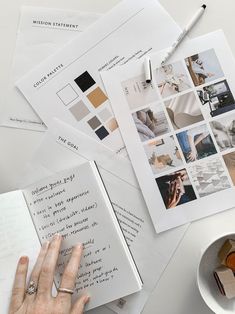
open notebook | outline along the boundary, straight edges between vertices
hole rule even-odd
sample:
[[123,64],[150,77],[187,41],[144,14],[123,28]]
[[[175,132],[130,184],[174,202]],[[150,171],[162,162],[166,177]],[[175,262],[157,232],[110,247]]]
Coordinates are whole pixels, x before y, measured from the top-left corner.
[[[78,276],[76,280],[74,298],[86,290],[91,297],[87,310],[139,291],[142,286],[142,282],[114,212],[100,175],[94,162],[86,162],[78,167],[60,172],[29,186],[21,191],[15,191],[0,195],[0,207],[2,224],[1,229],[2,234],[7,244],[4,251],[4,243],[1,244],[0,265],[4,270],[4,265],[8,264],[8,258],[7,249],[12,248],[16,253],[20,253],[20,246],[25,247],[19,239],[23,240],[24,229],[32,234],[32,242],[28,246],[38,246],[38,238],[41,243],[50,239],[55,233],[59,233],[63,236],[63,240],[56,271],[55,284],[58,288],[64,267],[70,255],[73,245],[81,241],[85,247]],[[0,290],[4,289],[4,283],[0,277]],[[15,206],[16,202],[21,203],[21,208]],[[12,222],[13,228],[10,227]]]

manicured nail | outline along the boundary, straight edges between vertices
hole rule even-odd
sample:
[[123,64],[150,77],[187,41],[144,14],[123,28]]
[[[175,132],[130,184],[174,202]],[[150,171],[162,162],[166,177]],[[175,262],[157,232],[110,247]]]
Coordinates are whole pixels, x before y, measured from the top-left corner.
[[88,295],[84,296],[83,300],[84,304],[88,303],[90,301],[90,297],[91,296]]
[[26,264],[28,261],[28,257],[26,256],[22,256],[19,261],[20,264]]
[[53,238],[53,240],[59,240],[61,237],[62,236],[58,233],[56,233]]
[[79,244],[75,245],[75,249],[82,250],[83,248],[83,244],[81,243],[77,243]]

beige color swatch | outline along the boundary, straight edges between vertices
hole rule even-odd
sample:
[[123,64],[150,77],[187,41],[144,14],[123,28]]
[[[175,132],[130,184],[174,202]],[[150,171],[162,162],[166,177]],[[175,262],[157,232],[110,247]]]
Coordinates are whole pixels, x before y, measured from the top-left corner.
[[112,132],[118,128],[118,126],[117,122],[115,118],[112,118],[106,125],[108,129]]
[[87,95],[87,97],[94,107],[96,108],[103,104],[108,98],[107,97],[102,90],[98,87],[97,88]]

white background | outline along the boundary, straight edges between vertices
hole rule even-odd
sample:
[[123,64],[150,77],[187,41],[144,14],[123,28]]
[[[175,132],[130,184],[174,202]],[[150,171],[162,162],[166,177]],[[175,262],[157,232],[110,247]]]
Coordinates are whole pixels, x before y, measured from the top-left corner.
[[[191,224],[187,233],[153,293],[145,307],[143,314],[212,314],[201,298],[196,285],[196,268],[202,250],[206,243],[221,233],[235,231],[235,226],[234,222],[235,210],[231,210],[224,213]],[[10,72],[12,57],[14,50],[20,5],[26,5],[41,6],[90,11],[100,13],[106,12],[120,1],[117,0],[16,0],[0,0],[0,37],[1,41],[0,60],[0,114],[4,109],[5,101],[7,98],[6,88]],[[38,132],[34,132],[0,127],[0,193],[16,189],[19,181],[24,181],[19,176],[21,170],[32,155],[35,148],[40,144],[43,134]],[[235,8],[235,4],[234,0],[204,0],[208,7],[203,17],[192,32],[190,33],[190,37],[194,37],[221,28],[223,29],[234,54],[235,54],[235,41],[234,37],[235,21],[234,16]],[[183,27],[185,24],[202,2],[198,0],[161,0],[162,5],[166,8],[175,20]]]

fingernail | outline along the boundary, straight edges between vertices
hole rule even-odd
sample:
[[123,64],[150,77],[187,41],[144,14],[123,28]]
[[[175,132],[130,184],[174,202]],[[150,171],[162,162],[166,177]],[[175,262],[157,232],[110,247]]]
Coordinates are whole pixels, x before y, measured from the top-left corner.
[[90,296],[86,295],[86,297],[85,295],[83,301],[85,305],[87,303],[88,303],[90,299]]
[[26,264],[28,261],[28,257],[26,256],[22,256],[19,261],[20,264]]
[[61,237],[62,236],[58,233],[57,233],[53,236],[53,240],[59,240]]
[[83,250],[83,244],[81,243],[77,243],[79,244],[75,245],[75,249],[81,250],[82,248]]

